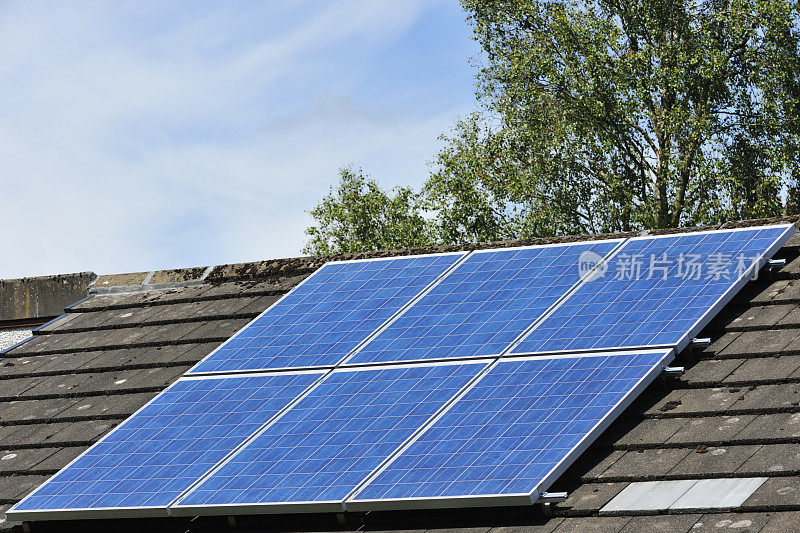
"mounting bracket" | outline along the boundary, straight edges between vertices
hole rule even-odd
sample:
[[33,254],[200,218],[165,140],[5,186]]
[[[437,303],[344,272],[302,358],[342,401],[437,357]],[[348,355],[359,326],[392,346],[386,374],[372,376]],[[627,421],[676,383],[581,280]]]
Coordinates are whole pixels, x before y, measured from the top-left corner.
[[767,270],[771,272],[779,270],[786,265],[786,259],[767,259],[765,267],[766,266]]
[[691,348],[703,348],[707,347],[711,345],[711,338],[702,338],[694,337],[691,342]]
[[674,377],[678,377],[684,374],[685,370],[685,367],[671,367],[667,366],[669,367],[664,367],[663,372],[664,376]]
[[540,493],[539,502],[544,503],[557,503],[562,502],[566,500],[568,496],[568,492],[545,492]]

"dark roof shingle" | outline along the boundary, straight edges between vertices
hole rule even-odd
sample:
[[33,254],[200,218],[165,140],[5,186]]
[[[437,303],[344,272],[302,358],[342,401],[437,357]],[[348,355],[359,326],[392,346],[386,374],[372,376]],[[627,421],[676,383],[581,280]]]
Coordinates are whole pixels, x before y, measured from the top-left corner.
[[[682,378],[659,380],[631,405],[551,489],[569,491],[567,501],[546,507],[367,514],[348,518],[343,526],[333,517],[237,517],[238,526],[280,530],[429,530],[515,532],[557,531],[709,531],[734,524],[746,531],[783,531],[800,518],[800,322],[800,237],[795,236],[777,255],[788,260],[784,268],[750,283],[702,333],[714,342],[703,350],[686,349],[673,364],[687,368]],[[137,285],[129,286],[130,276],[106,277],[91,297],[67,309],[65,316],[36,332],[34,338],[3,355],[0,368],[0,513],[9,507],[136,410],[323,263],[321,258],[299,258],[204,269],[187,269],[148,277],[161,283],[176,283],[175,287],[151,290],[136,277]],[[599,510],[632,481],[757,476],[770,478],[734,513],[678,514],[643,516],[598,516]],[[210,518],[193,521],[153,521],[153,528],[214,529],[226,522]],[[109,527],[103,520],[84,523],[58,523],[49,527],[61,530]],[[143,528],[142,522],[115,521],[114,528]],[[111,292],[115,279],[130,292]],[[417,253],[455,249],[455,246],[411,251]],[[16,525],[2,522],[0,531]],[[461,248],[489,247],[485,245],[468,245]],[[404,253],[388,252],[361,257]]]

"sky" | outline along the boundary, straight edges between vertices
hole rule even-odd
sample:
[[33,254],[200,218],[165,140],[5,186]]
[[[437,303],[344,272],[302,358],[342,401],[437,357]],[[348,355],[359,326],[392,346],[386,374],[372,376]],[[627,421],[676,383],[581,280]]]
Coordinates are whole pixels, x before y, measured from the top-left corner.
[[468,61],[478,53],[458,0],[379,0],[163,1],[0,1],[0,214],[5,222],[0,240],[0,278],[92,271],[103,274],[231,263],[299,255],[311,217],[308,212],[338,181],[338,167],[359,166],[385,186],[422,184],[439,145],[438,137],[474,108],[474,72]]

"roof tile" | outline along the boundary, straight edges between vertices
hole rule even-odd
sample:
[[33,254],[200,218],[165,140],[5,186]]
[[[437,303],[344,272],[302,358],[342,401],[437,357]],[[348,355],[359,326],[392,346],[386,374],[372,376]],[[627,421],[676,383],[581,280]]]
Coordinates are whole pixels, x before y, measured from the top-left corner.
[[11,473],[23,472],[29,470],[40,470],[39,465],[59,450],[52,448],[39,448],[37,449],[24,449],[4,450],[0,449],[0,475],[8,475]]
[[[561,518],[554,518],[547,520],[538,520],[545,523],[535,524],[530,524],[515,526],[507,526],[492,528],[489,533],[552,533],[560,524],[565,519]],[[394,529],[392,533],[397,533]]]
[[41,462],[36,465],[37,470],[47,471],[48,470],[57,471],[80,455],[86,448],[81,446],[82,447],[75,447],[53,448],[54,453],[50,455]]
[[697,533],[712,532],[716,533],[724,531],[756,533],[760,532],[769,519],[768,515],[761,513],[715,513],[702,515],[692,529],[692,533]]
[[15,476],[0,476],[0,501],[7,503],[12,503],[34,489],[46,480],[48,476],[36,475],[17,475]]
[[571,512],[597,511],[627,486],[627,483],[608,483],[598,482],[596,483],[587,483],[580,485],[569,492],[568,499],[559,505],[560,508],[568,509]]
[[687,423],[686,419],[677,418],[673,419],[648,419],[637,421],[639,423],[630,423],[632,426],[619,437],[614,444],[618,446],[628,446],[633,447],[644,444],[663,443],[667,442]]
[[800,384],[796,383],[791,383],[787,384],[765,385],[745,387],[740,389],[734,388],[728,389],[734,394],[739,395],[733,407],[738,410],[751,410],[755,411],[784,408],[796,408],[800,406]]
[[787,377],[800,368],[800,355],[789,355],[785,356],[775,356],[771,357],[750,359],[745,361],[728,376],[725,379],[725,381],[734,382],[741,382],[767,380]]
[[693,528],[700,518],[700,515],[692,514],[682,514],[680,515],[642,516],[632,518],[631,520],[622,531],[624,533],[632,533],[645,531],[651,533],[672,533],[694,531]]
[[631,517],[581,517],[579,518],[566,518],[554,531],[554,533],[614,533],[622,531],[627,525],[631,521]]
[[5,402],[1,411],[0,409],[0,424],[16,423],[37,420],[45,420],[52,419],[62,414],[63,412],[76,404],[78,400],[74,398],[56,398],[58,399],[40,400],[25,400]]
[[718,352],[718,355],[726,357],[734,356],[739,357],[743,355],[758,354],[773,354],[782,350],[800,335],[800,331],[794,330],[778,330],[754,331],[745,331],[727,346]]
[[744,363],[745,359],[717,359],[701,360],[695,365],[688,369],[681,380],[691,383],[700,383],[719,382],[723,380]]
[[780,445],[766,445],[761,447],[737,469],[737,473],[748,473],[752,472],[765,473],[769,472],[773,473],[790,471],[796,473],[800,473],[800,447],[795,444],[782,444]]
[[795,529],[800,522],[800,511],[793,512],[762,513],[755,516],[768,519],[760,533],[782,533]]
[[756,506],[769,508],[788,507],[798,507],[800,500],[800,477],[793,476],[791,477],[774,477],[769,479],[745,501],[744,506]]
[[[709,446],[693,450],[684,457],[677,465],[666,473],[670,476],[689,478],[701,478],[714,477],[719,474],[734,472],[760,448],[756,445],[742,445],[738,446]],[[702,449],[703,453],[699,453]]]
[[797,313],[798,306],[795,304],[785,304],[760,307],[752,307],[744,309],[741,313],[731,316],[724,327],[741,328],[764,328],[779,323],[789,315],[791,315],[796,318],[800,317],[800,313]]
[[743,429],[754,419],[756,415],[743,415],[741,416],[718,416],[702,418],[680,419],[674,420],[683,422],[681,429],[671,436],[667,442],[673,444],[684,443],[688,444],[703,443],[709,444],[727,441],[736,438]]
[[154,392],[140,393],[117,394],[109,396],[100,396],[84,398],[70,399],[70,406],[56,414],[53,419],[61,419],[79,417],[83,419],[94,418],[126,418],[155,396],[155,391]]
[[742,439],[754,439],[766,437],[787,439],[792,438],[800,438],[800,412],[793,413],[783,413],[759,415],[744,428],[737,436]]
[[641,480],[647,480],[662,477],[672,470],[688,455],[693,452],[690,449],[649,449],[627,452],[599,476],[598,479],[619,478],[633,478]]
[[699,414],[713,412],[723,412],[729,409],[738,399],[741,395],[740,390],[733,390],[729,388],[713,387],[672,391],[656,406],[648,410],[648,414],[658,415],[663,413],[672,416]]

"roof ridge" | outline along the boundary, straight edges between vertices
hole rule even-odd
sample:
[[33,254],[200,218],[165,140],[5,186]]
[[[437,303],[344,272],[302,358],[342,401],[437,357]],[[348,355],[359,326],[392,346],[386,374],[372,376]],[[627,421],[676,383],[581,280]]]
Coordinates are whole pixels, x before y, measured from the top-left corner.
[[[254,281],[276,276],[287,277],[311,273],[325,262],[425,254],[522,246],[541,245],[640,236],[641,230],[628,232],[564,235],[483,242],[476,242],[364,252],[315,256],[302,256],[268,259],[238,263],[156,270],[141,272],[98,275],[89,271],[73,274],[59,274],[3,280],[0,283],[15,282],[29,282],[35,280],[54,280],[79,275],[87,275],[93,277],[88,290],[93,294],[125,293],[180,288],[206,283],[215,284],[232,281]],[[784,223],[798,223],[800,215],[787,216],[726,222],[721,224],[647,230],[647,235],[661,235]]]

